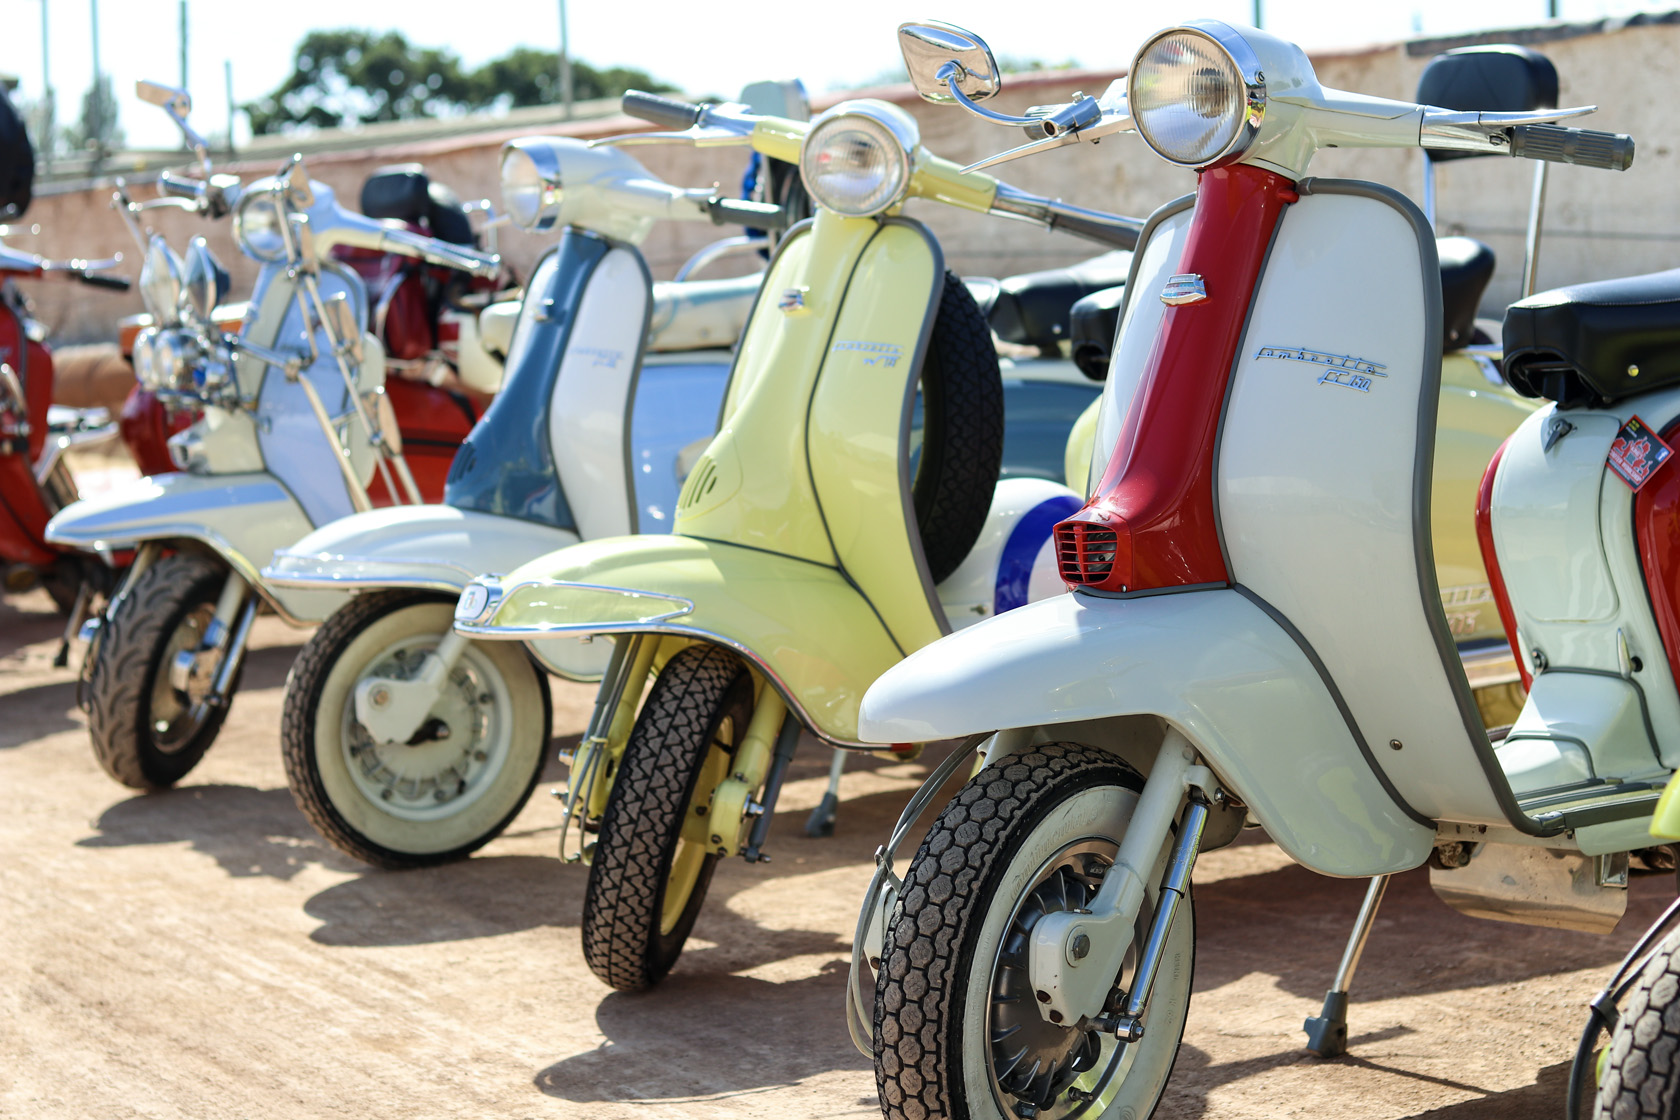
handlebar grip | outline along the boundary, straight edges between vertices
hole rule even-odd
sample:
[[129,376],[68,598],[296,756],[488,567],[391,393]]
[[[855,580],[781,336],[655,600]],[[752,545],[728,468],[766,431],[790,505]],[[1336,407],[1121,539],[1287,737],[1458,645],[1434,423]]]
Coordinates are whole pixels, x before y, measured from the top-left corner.
[[708,201],[707,208],[714,224],[734,224],[763,231],[779,231],[787,228],[789,224],[787,212],[783,207],[765,203],[721,198]]
[[114,275],[93,273],[80,273],[77,278],[85,285],[117,291],[129,291],[132,282],[126,277]]
[[1515,126],[1512,130],[1512,156],[1611,170],[1625,170],[1632,164],[1635,154],[1635,140],[1628,135],[1542,124]]
[[626,114],[657,124],[679,130],[687,129],[697,122],[704,107],[640,91],[630,90],[623,94],[621,103],[622,109]]
[[1125,250],[1135,250],[1141,234],[1141,223],[1118,224],[1090,219],[1064,213],[1054,213],[1051,219],[1051,228],[1098,243]]

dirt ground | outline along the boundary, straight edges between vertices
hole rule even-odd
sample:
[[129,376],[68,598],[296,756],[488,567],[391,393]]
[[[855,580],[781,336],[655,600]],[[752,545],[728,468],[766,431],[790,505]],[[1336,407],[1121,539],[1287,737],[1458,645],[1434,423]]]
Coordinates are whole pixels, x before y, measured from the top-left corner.
[[[608,992],[583,965],[576,926],[585,873],[555,860],[560,807],[541,788],[507,835],[464,864],[403,874],[370,871],[323,844],[295,808],[286,789],[275,737],[283,682],[301,636],[265,619],[222,740],[178,791],[139,797],[107,780],[92,758],[69,671],[50,668],[60,624],[39,592],[0,603],[0,784],[9,810],[0,819],[0,1115],[8,1117],[445,1117],[548,1118],[870,1117],[878,1114],[871,1069],[849,1043],[840,1012],[852,927],[875,848],[931,762],[861,764],[848,773],[837,836],[808,840],[800,827],[822,788],[827,752],[805,749],[774,822],[771,866],[722,865],[687,953],[663,987],[635,997]],[[1195,900],[1200,939],[1190,1025],[1161,1117],[1511,1118],[1557,1117],[1584,1000],[1674,892],[1669,877],[1637,879],[1623,926],[1607,938],[1468,920],[1437,902],[1417,872],[1393,884],[1356,983],[1351,1056],[1326,1063],[1304,1053],[1301,1020],[1318,1009],[1364,884],[1315,877],[1261,841],[1206,855],[1196,870]],[[575,736],[585,721],[588,690],[557,687],[556,735]]]

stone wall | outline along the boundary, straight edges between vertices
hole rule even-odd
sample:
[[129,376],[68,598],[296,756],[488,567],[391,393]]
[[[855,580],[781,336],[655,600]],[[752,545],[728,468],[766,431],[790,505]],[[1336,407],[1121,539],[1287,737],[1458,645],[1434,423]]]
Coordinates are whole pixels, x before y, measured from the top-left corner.
[[[1680,52],[1680,26],[1659,24],[1570,37],[1541,45],[1561,71],[1563,104],[1597,103],[1602,110],[1583,125],[1634,134],[1640,145],[1635,167],[1623,174],[1557,166],[1551,173],[1539,279],[1542,287],[1672,266],[1680,246],[1680,220],[1674,188],[1674,124],[1667,114],[1668,62]],[[991,170],[1023,189],[1064,198],[1073,203],[1139,215],[1193,188],[1193,176],[1153,157],[1135,135],[1123,135],[999,166]],[[1491,158],[1443,164],[1438,182],[1441,232],[1463,232],[1491,243],[1502,261],[1483,310],[1496,315],[1517,293],[1533,163]],[[1022,224],[914,201],[908,211],[928,222],[942,240],[950,267],[966,274],[1000,275],[1065,264],[1101,250],[1073,238]],[[331,152],[309,158],[309,170],[353,205],[364,176],[379,165],[417,159],[466,198],[497,197],[496,151],[513,133],[503,131],[350,153]],[[13,237],[11,244],[53,256],[102,256],[121,250],[137,275],[137,251],[101,189],[38,198],[27,217],[43,229],[39,237]],[[1326,86],[1409,100],[1431,49],[1397,44],[1314,56],[1319,78]],[[62,341],[113,338],[116,317],[140,309],[139,294],[115,295],[73,285],[32,281],[28,286],[41,317]],[[964,163],[1017,143],[1021,133],[921,102],[907,86],[866,92],[902,104],[919,118],[925,145],[939,154]],[[738,184],[746,158],[741,148],[636,147],[635,155],[665,181],[688,186]],[[1417,150],[1322,152],[1313,173],[1368,178],[1418,196],[1422,162]],[[255,267],[231,243],[231,225],[160,210],[154,224],[178,247],[201,232],[234,274],[234,296],[249,290]],[[1097,95],[1117,74],[1060,72],[1012,81],[994,104],[1004,112],[1066,99],[1076,88]],[[656,229],[644,248],[656,278],[668,278],[692,252],[729,231],[702,224],[667,223]],[[504,230],[501,249],[523,276],[553,238]],[[590,137],[641,126],[621,117],[552,129]],[[251,179],[275,168],[241,163],[226,168]]]

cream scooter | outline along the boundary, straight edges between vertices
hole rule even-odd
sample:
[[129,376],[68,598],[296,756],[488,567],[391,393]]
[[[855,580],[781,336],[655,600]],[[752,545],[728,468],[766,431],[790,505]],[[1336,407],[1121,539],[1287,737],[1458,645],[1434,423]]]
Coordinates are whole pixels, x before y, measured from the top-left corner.
[[680,452],[712,435],[735,342],[763,275],[654,284],[638,247],[660,219],[731,222],[776,231],[788,224],[784,207],[665,185],[622,150],[565,138],[535,137],[512,141],[502,150],[502,197],[516,227],[559,235],[531,276],[507,350],[507,381],[452,463],[443,503],[371,511],[336,520],[276,553],[263,578],[276,587],[356,592],[303,647],[288,679],[281,730],[288,781],[299,806],[328,841],[358,859],[386,868],[421,866],[463,857],[497,835],[525,803],[546,760],[551,720],[546,671],[573,680],[599,680],[612,645],[564,638],[531,643],[532,662],[518,646],[470,641],[449,631],[452,605],[472,576],[503,571],[582,540],[669,531],[678,495]]
[[[1195,917],[1187,901],[1194,860],[1256,822],[1293,858],[1326,875],[1373,877],[1430,863],[1443,870],[1436,889],[1458,908],[1490,917],[1603,929],[1625,902],[1626,852],[1640,846],[1665,763],[1651,740],[1639,754],[1637,685],[1615,671],[1541,673],[1511,736],[1492,744],[1453,644],[1433,568],[1430,488],[1441,355],[1441,291],[1432,229],[1406,197],[1377,184],[1306,177],[1312,155],[1323,146],[1493,151],[1620,170],[1632,161],[1631,139],[1552,125],[1587,109],[1511,114],[1448,111],[1321,88],[1301,50],[1264,32],[1200,20],[1150,37],[1121,86],[1017,122],[1035,136],[1017,155],[1135,128],[1158,156],[1200,173],[1195,197],[1158,210],[1143,233],[1111,369],[1112,451],[1091,500],[1055,530],[1062,576],[1072,590],[941,639],[884,673],[863,699],[859,736],[880,743],[962,738],[986,764],[943,811],[900,882],[893,856],[915,816],[968,752],[958,750],[918,794],[886,847],[859,920],[847,1009],[855,1039],[873,1055],[886,1117],[1149,1116],[1177,1055],[1192,983]],[[910,73],[925,97],[966,104],[997,92],[996,64],[981,40],[933,23],[900,29]],[[1514,505],[1508,539],[1535,542],[1556,523],[1555,501]],[[1543,411],[1524,424],[1507,450],[1543,474]],[[1568,696],[1615,689],[1621,701],[1591,710]],[[1558,664],[1593,664],[1584,648],[1553,644]],[[1555,707],[1592,721],[1578,743]],[[1645,686],[1679,711],[1672,679]]]
[[[600,978],[625,990],[660,980],[680,955],[720,857],[761,858],[783,776],[803,727],[831,746],[857,748],[856,706],[870,680],[910,651],[997,608],[997,568],[1020,563],[1019,592],[1028,598],[1033,565],[1053,523],[1079,504],[1063,487],[1041,479],[996,481],[1002,454],[1002,389],[990,334],[964,284],[945,270],[940,249],[924,226],[899,212],[913,197],[1065,227],[1112,246],[1133,244],[1134,223],[1019,192],[986,175],[964,173],[921,147],[914,118],[884,101],[844,101],[806,125],[718,106],[696,107],[630,94],[625,108],[684,130],[630,139],[742,144],[799,167],[816,215],[782,239],[739,347],[717,434],[685,483],[672,535],[590,541],[468,586],[456,609],[456,632],[478,638],[530,641],[568,635],[617,635],[591,720],[570,772],[567,827],[599,829],[577,852],[591,863],[582,924],[586,959]],[[919,381],[925,419],[914,457],[912,420]],[[963,570],[986,568],[971,584]]]

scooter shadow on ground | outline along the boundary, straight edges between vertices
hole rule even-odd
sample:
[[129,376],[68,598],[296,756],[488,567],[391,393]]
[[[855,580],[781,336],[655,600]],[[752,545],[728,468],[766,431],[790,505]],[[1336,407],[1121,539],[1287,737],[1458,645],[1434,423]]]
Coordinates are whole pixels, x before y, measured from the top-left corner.
[[82,728],[83,724],[71,714],[76,704],[74,681],[52,680],[0,695],[0,751],[26,747],[46,736]]
[[352,871],[359,866],[319,839],[295,806],[285,787],[263,790],[241,785],[205,784],[134,796],[109,807],[93,824],[100,834],[76,842],[79,847],[99,848],[187,842],[194,850],[210,856],[232,878],[261,876],[288,881],[313,863],[338,871]]
[[[635,1101],[669,1103],[715,1100],[787,1086],[833,1070],[867,1070],[868,1062],[850,1044],[842,1017],[812,1013],[812,1009],[836,1006],[844,994],[847,967],[839,959],[823,966],[819,973],[794,981],[777,982],[739,975],[705,975],[680,967],[651,992],[609,994],[597,1008],[596,1026],[608,1039],[602,1046],[549,1065],[535,1076],[534,1085],[546,1095],[581,1104]],[[671,1046],[674,1038],[704,1038],[714,1033],[720,1023],[748,1021],[756,1026],[751,1032],[731,1032],[731,1060],[718,1061],[714,1052],[703,1047]],[[859,1104],[874,1104],[873,1094]]]
[[[1433,895],[1425,869],[1395,876],[1361,962],[1353,996],[1354,1003],[1518,982],[1536,977],[1613,966],[1673,896],[1673,880],[1665,874],[1633,878],[1627,914],[1613,934],[1602,935],[1472,919],[1453,911]],[[1360,903],[1360,884],[1319,876],[1298,865],[1194,887],[1201,952],[1197,952],[1195,991],[1205,993],[1254,972],[1276,973],[1279,989],[1309,1000],[1319,1001],[1341,955],[1344,933]],[[1281,971],[1273,945],[1283,942],[1303,947]],[[1273,931],[1264,944],[1256,944],[1251,935],[1256,927]],[[1431,951],[1420,956],[1415,947],[1426,943]]]

